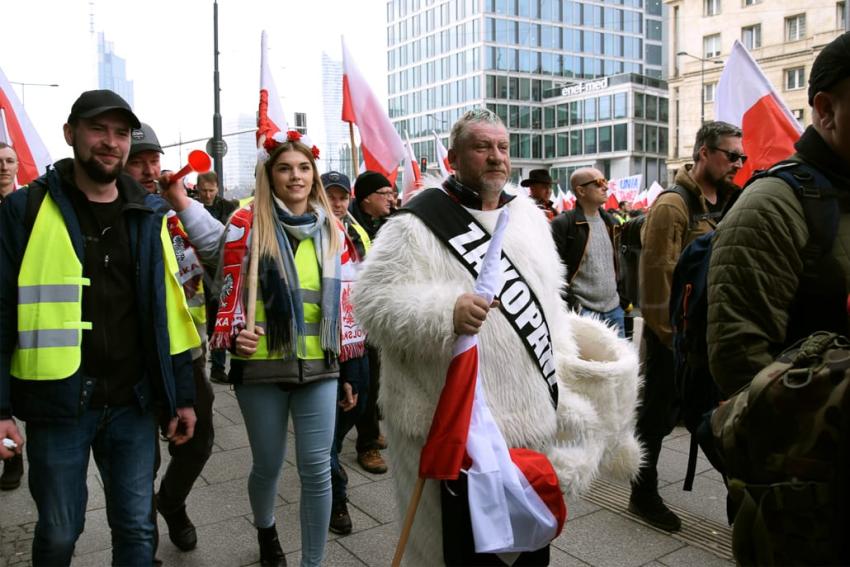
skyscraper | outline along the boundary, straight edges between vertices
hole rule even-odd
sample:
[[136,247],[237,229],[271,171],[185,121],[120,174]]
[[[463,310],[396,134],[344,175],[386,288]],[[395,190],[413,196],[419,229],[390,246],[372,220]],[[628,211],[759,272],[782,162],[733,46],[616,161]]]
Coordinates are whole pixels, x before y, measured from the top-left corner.
[[342,97],[342,62],[331,59],[327,54],[322,52],[322,81],[323,89],[322,100],[324,127],[324,147],[322,147],[322,168],[326,171],[340,171],[350,176],[354,170],[351,166],[350,137],[347,124],[341,120]]
[[410,135],[416,155],[435,159],[432,129],[446,138],[450,127],[466,109],[484,105],[498,113],[510,131],[514,180],[518,180],[532,168],[549,167],[563,180],[577,167],[593,165],[612,178],[644,173],[644,183],[666,179],[667,129],[667,85],[661,80],[665,73],[665,54],[661,47],[664,33],[661,0],[608,0],[593,2],[565,0],[391,0],[387,2],[388,90],[390,115],[400,133]]
[[106,41],[104,32],[98,32],[97,46],[98,58],[98,88],[103,89],[108,89],[117,93],[129,103],[132,108],[134,104],[133,81],[127,79],[126,72],[126,60],[115,54],[113,43]]

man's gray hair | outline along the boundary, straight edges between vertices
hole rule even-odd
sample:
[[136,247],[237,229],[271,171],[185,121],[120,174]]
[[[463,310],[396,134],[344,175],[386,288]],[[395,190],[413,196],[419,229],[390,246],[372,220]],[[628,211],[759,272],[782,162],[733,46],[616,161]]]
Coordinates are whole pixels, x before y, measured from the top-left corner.
[[742,138],[742,130],[736,126],[726,122],[720,121],[708,121],[703,124],[697,132],[693,152],[693,159],[695,163],[700,160],[699,152],[703,146],[710,148],[716,148],[722,139],[730,136]]
[[504,125],[499,116],[489,109],[481,107],[473,109],[466,112],[456,121],[451,130],[449,141],[449,149],[457,149],[458,143],[466,133],[466,128],[473,123],[480,123]]

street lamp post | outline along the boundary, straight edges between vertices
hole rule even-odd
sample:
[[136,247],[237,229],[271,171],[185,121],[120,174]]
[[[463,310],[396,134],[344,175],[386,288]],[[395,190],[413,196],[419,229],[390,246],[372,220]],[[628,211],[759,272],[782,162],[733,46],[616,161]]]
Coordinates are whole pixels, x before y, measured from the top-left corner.
[[704,58],[693,55],[685,51],[680,51],[675,54],[678,56],[686,56],[700,61],[700,87],[701,109],[701,124],[704,124],[705,120],[705,93],[704,89],[705,85],[704,75],[705,71],[705,63],[708,62],[718,65],[722,65],[722,62]]
[[34,83],[13,81],[9,81],[9,83],[14,84],[21,86],[21,98],[22,106],[25,107],[25,87],[28,86],[51,87],[59,87],[59,84],[51,83],[52,84],[40,83]]

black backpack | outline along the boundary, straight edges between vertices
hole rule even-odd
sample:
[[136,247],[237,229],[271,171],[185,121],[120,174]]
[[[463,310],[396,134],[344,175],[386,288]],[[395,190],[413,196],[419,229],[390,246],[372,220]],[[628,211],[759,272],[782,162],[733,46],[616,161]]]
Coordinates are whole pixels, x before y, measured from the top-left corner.
[[[722,472],[722,465],[716,456],[709,425],[709,415],[723,398],[710,373],[707,348],[707,288],[713,236],[712,232],[695,239],[683,251],[675,268],[671,288],[670,309],[675,367],[675,381],[681,418],[691,435],[688,463],[683,489],[688,491],[692,490],[697,458],[697,446],[701,448],[713,466]],[[836,192],[826,177],[812,167],[798,161],[783,161],[766,170],[757,171],[748,181],[745,188],[758,179],[771,176],[778,177],[790,186],[801,202],[811,238],[803,250],[804,269],[791,317],[787,342],[791,343],[817,330],[823,319],[815,320],[809,308],[823,294],[825,282],[819,276],[818,264],[830,250],[837,234],[839,211]]]

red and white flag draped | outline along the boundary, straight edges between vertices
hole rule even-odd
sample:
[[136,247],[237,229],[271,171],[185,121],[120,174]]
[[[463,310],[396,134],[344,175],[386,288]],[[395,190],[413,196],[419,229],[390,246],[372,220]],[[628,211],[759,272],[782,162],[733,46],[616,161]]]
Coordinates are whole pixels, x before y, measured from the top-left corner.
[[28,184],[45,172],[47,167],[52,161],[44,144],[32,124],[12,87],[4,73],[0,69],[0,140],[13,147],[18,157],[17,185],[22,186]]
[[414,153],[408,137],[405,134],[405,151],[404,174],[402,194],[402,199],[405,203],[413,196],[417,189],[422,187],[421,173],[417,159]]
[[[566,519],[566,508],[554,470],[545,455],[525,449],[509,449],[488,407],[484,390],[479,379],[480,370],[477,336],[462,335],[456,340],[451,361],[426,442],[421,452],[419,474],[420,478],[457,479],[463,469],[468,476],[469,506],[476,553],[512,553],[541,549],[559,534]],[[508,211],[505,207],[500,215],[475,285],[475,293],[490,302],[503,286],[501,263],[502,240],[508,221]]]
[[432,131],[435,141],[435,145],[437,157],[437,160],[442,177],[445,178],[455,173],[451,167],[448,158],[448,153],[440,138],[436,132]]
[[736,39],[716,89],[716,118],[740,127],[743,132],[743,148],[749,159],[734,177],[737,184],[743,185],[755,170],[767,168],[795,153],[794,144],[802,133],[802,128],[781,99],[754,59],[742,44]]
[[343,38],[342,42],[343,60],[343,95],[342,120],[357,125],[361,139],[360,149],[363,160],[368,170],[380,172],[393,183],[398,174],[398,166],[405,157],[405,150],[401,138],[390,121],[379,100],[375,95],[354,61]]
[[263,31],[261,35],[261,60],[260,83],[260,93],[256,139],[258,148],[261,148],[264,140],[269,139],[278,131],[287,132],[289,128],[281,105],[279,96],[268,64],[267,32]]

